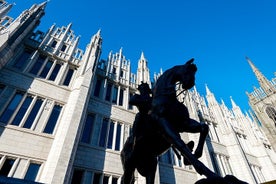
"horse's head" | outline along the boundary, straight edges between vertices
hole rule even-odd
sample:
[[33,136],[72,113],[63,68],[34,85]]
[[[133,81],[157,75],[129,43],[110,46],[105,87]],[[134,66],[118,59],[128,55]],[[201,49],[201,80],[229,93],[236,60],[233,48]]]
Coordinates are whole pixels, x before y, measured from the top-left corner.
[[195,64],[193,63],[194,59],[192,58],[183,65],[181,66],[178,74],[179,76],[179,80],[182,85],[183,90],[184,89],[188,89],[192,88],[195,84],[195,74],[197,70],[197,68]]

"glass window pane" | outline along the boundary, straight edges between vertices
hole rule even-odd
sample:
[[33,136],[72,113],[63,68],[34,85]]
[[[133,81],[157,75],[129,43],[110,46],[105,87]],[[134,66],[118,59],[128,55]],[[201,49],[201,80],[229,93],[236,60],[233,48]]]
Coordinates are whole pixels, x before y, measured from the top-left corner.
[[[128,103],[128,108],[129,110],[133,110],[133,105],[132,105]],[[131,93],[130,93],[129,95],[129,99],[130,99],[135,95]]]
[[61,49],[61,51],[65,52],[64,51],[66,50],[67,46],[65,45],[63,45]]
[[12,100],[11,99],[10,103],[3,113],[0,118],[0,121],[4,123],[7,123],[14,112],[16,108],[20,102],[23,96],[23,94],[21,93],[16,93]]
[[53,66],[53,61],[49,60],[48,60],[41,73],[39,76],[43,78],[47,78],[46,77],[48,73],[51,68],[52,64]]
[[85,143],[89,143],[90,141],[91,136],[94,124],[95,119],[95,115],[93,114],[88,114],[86,120],[84,128],[82,135],[82,137],[81,141]]
[[15,160],[13,159],[7,158],[4,163],[1,169],[0,170],[0,175],[3,176],[8,176],[9,173],[13,165]]
[[11,124],[14,125],[18,126],[23,118],[32,101],[33,99],[33,97],[30,96],[26,97],[26,98],[20,108]]
[[99,97],[100,96],[101,86],[102,81],[99,79],[98,79],[96,83],[94,92],[94,96]]
[[100,184],[100,182],[101,174],[99,173],[94,173],[93,182],[93,184]]
[[28,117],[23,126],[25,128],[31,128],[32,125],[35,119],[35,117],[36,117],[43,102],[43,100],[41,99],[37,99]]
[[55,105],[49,118],[45,128],[43,132],[46,133],[52,134],[54,130],[56,124],[60,113],[62,108],[62,107],[58,105]]
[[118,184],[118,178],[114,177],[112,179],[112,184]]
[[119,100],[119,105],[122,106],[123,105],[123,101],[124,91],[123,89],[120,89]]
[[61,64],[56,64],[49,78],[49,80],[50,80],[54,81],[56,78],[61,67]]
[[68,86],[69,86],[71,79],[73,75],[74,71],[73,69],[69,69],[66,75],[65,79],[63,83],[63,85]]
[[122,125],[121,124],[117,124],[116,140],[115,146],[115,150],[119,151],[120,149],[121,137],[121,133]]
[[24,179],[28,180],[35,181],[36,178],[39,171],[41,165],[36,163],[30,163],[30,164],[27,171],[25,176]]
[[82,183],[82,179],[84,174],[84,171],[79,169],[74,169],[74,171],[72,179],[71,184],[81,184]]
[[114,122],[110,122],[109,132],[108,135],[108,139],[107,148],[112,149],[113,138],[114,130],[114,124],[115,126]]
[[43,65],[44,62],[46,58],[46,56],[40,55],[39,56],[35,63],[30,71],[31,74],[37,75],[40,69]]
[[103,184],[108,184],[109,178],[110,177],[105,175],[103,178]]
[[23,68],[23,67],[26,63],[28,59],[31,55],[31,51],[29,50],[25,50],[22,54],[22,55],[17,58],[13,65],[13,67],[20,69]]
[[115,86],[113,90],[112,103],[115,103],[116,105],[117,101],[118,91],[118,87]]
[[67,73],[66,77],[63,84],[68,86],[69,85],[71,80],[74,73],[74,69],[69,69]]
[[108,121],[110,121],[106,118],[104,119],[103,120],[101,130],[99,144],[99,146],[104,147],[105,147],[106,143],[107,131],[108,125]]
[[110,101],[111,97],[112,84],[108,83],[107,87],[105,100],[108,101]]
[[57,44],[57,41],[54,40],[51,45],[51,47],[55,48]]

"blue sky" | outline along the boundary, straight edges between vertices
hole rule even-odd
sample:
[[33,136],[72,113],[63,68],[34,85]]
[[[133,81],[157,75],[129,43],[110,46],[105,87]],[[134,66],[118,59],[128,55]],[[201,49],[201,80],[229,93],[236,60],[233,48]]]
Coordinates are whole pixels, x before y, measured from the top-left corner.
[[[227,106],[231,108],[230,95],[236,103],[244,111],[249,109],[248,100],[245,91],[252,92],[254,86],[260,87],[245,57],[248,56],[259,69],[269,80],[274,77],[276,56],[276,0],[270,0],[199,0],[187,1],[189,0],[155,1],[144,0],[134,1],[124,0],[112,1],[102,0],[96,1],[92,0],[70,1],[50,0],[47,5],[46,14],[42,19],[39,29],[46,32],[53,23],[60,27],[73,23],[72,28],[76,35],[81,35],[80,48],[84,49],[89,42],[92,35],[101,29],[103,40],[103,51],[101,57],[105,60],[110,50],[117,52],[122,46],[123,54],[132,62],[132,72],[136,74],[137,62],[143,50],[152,75],[161,69],[165,70],[175,65],[181,64],[193,57],[198,67],[198,71],[196,75],[196,86],[201,95],[206,95],[205,83],[215,95],[218,102],[223,99]],[[31,4],[45,2],[41,0],[8,0],[8,3],[16,3],[9,15],[13,17],[18,16],[21,11],[30,8]]]

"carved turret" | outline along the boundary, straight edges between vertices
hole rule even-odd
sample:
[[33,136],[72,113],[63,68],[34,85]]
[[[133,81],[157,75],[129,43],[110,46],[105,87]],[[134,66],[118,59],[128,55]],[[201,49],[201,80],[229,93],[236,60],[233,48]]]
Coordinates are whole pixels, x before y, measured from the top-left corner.
[[9,4],[5,1],[0,1],[0,19],[1,19],[5,16],[6,16],[8,12],[9,12],[13,5],[14,4]]
[[[3,27],[0,30],[0,68],[2,68],[10,58],[12,55],[14,50],[17,49],[22,42],[25,38],[31,37],[32,34],[34,29],[39,25],[40,21],[40,20],[45,13],[45,9],[47,2],[43,2],[45,3],[37,4],[33,5],[30,9],[24,11],[11,23],[9,23],[9,26]],[[5,8],[2,13],[5,14],[10,7],[11,6]]]

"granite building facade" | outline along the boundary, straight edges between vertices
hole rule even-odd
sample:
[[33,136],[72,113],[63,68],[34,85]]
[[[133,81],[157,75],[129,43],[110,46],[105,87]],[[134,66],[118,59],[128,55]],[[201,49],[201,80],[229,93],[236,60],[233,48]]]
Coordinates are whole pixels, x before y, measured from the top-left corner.
[[[115,184],[120,182],[123,171],[120,159],[120,151],[126,139],[130,133],[137,109],[128,104],[129,98],[137,92],[136,88],[141,81],[151,84],[150,73],[145,55],[141,53],[136,74],[132,73],[130,61],[126,57],[121,49],[116,52],[110,52],[108,56],[101,56],[102,46],[101,30],[97,31],[91,38],[85,50],[78,48],[80,37],[75,35],[71,24],[59,27],[53,24],[46,33],[36,29],[45,13],[47,2],[36,4],[24,11],[15,20],[7,15],[13,5],[3,0],[0,3],[0,154],[0,181],[8,181],[12,180],[21,183],[28,181],[43,183],[74,183]],[[191,117],[210,126],[210,131],[201,161],[214,171],[221,175],[232,174],[249,183],[262,183],[276,179],[276,155],[271,141],[264,130],[259,126],[258,119],[253,113],[243,113],[232,98],[232,107],[228,108],[223,101],[218,102],[210,90],[206,85],[206,97],[199,94],[195,88],[178,97],[188,107]],[[156,177],[156,183],[193,183],[201,178],[192,167],[183,165],[183,157],[180,161],[171,149],[160,157]],[[197,141],[199,135],[184,133],[180,135],[186,143],[191,140]],[[135,172],[136,183],[141,184],[145,183],[144,178]]]

